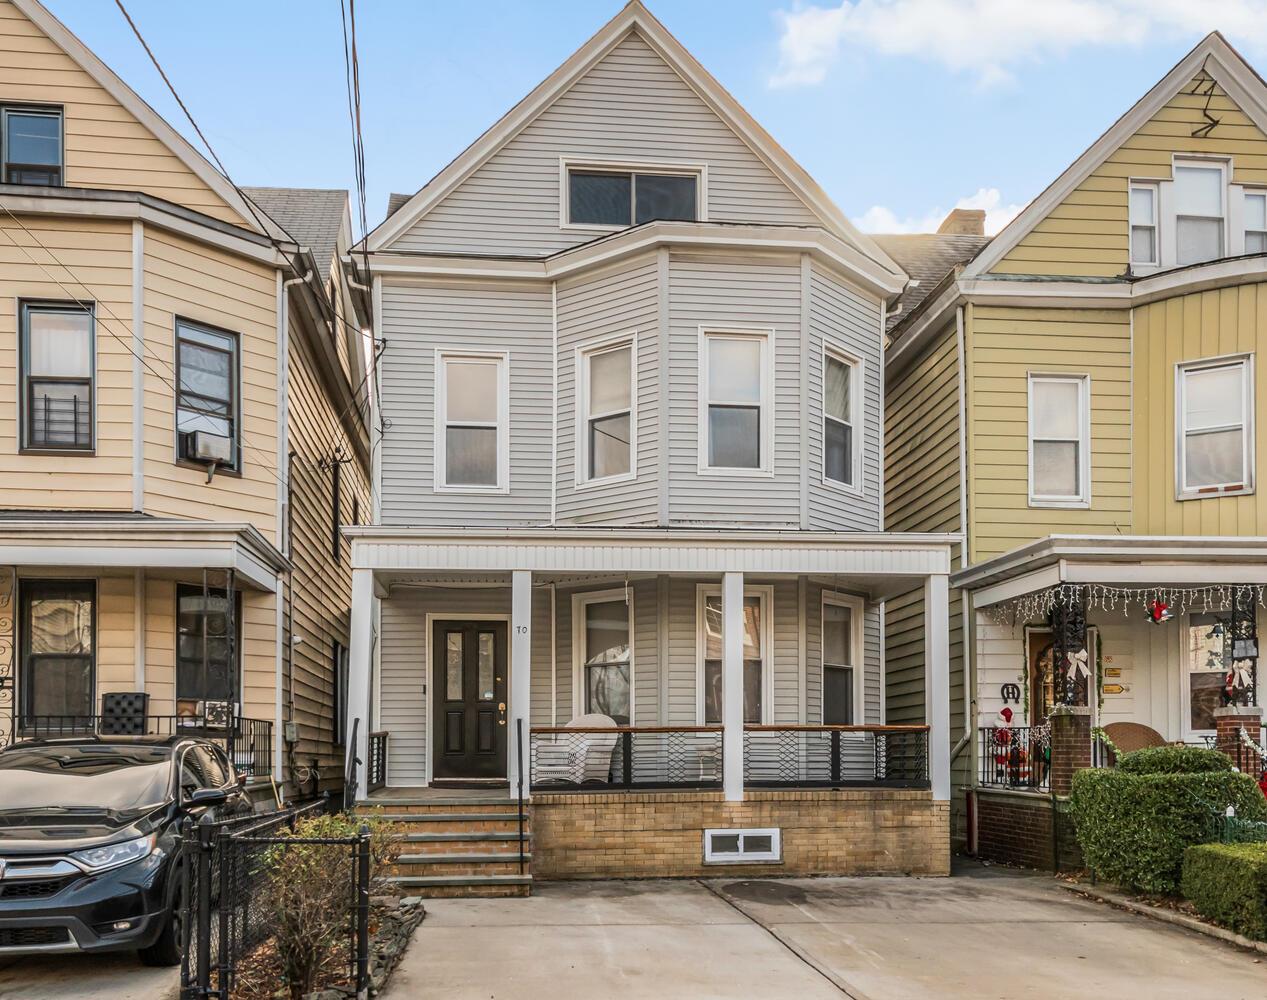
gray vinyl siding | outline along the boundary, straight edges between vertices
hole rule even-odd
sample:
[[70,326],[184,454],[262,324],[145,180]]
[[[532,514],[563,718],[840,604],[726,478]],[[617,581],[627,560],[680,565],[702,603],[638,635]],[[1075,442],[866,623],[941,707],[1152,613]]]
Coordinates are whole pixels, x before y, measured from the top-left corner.
[[[871,531],[880,530],[879,487],[882,474],[880,456],[880,403],[881,367],[879,347],[880,314],[878,304],[860,295],[839,278],[815,265],[811,268],[810,309],[810,348],[808,360],[809,440],[810,473],[808,487],[809,528],[818,529]],[[855,441],[861,445],[861,496],[824,483],[823,436],[824,347],[833,347],[862,362],[863,412],[861,434],[855,427]]]
[[[800,523],[800,342],[801,296],[799,257],[789,255],[766,259],[675,254],[670,257],[670,439],[669,458],[670,520],[679,524],[746,524],[765,527],[794,527]],[[775,366],[773,400],[773,476],[710,475],[699,471],[699,435],[705,433],[700,416],[700,328],[772,331],[772,358]]]
[[[382,523],[389,525],[512,526],[549,523],[551,443],[553,421],[552,304],[549,286],[524,283],[493,287],[401,285],[383,283],[382,333],[389,343],[381,366],[383,415],[390,421],[382,442]],[[509,435],[510,459],[510,493],[452,493],[436,491],[434,477],[436,364],[436,349],[508,352],[510,393]]]
[[[658,278],[656,256],[652,254],[626,264],[559,285],[557,295],[558,353],[558,517],[560,522],[589,523],[655,524],[658,517],[658,354]],[[637,375],[636,412],[637,419],[636,480],[577,488],[577,410],[580,393],[577,365],[577,349],[614,336],[636,340]]]
[[412,251],[544,255],[594,239],[595,231],[560,229],[560,158],[564,156],[606,161],[635,161],[708,165],[708,218],[720,221],[813,225],[823,224],[670,66],[635,33],[630,34],[394,243],[393,249]]

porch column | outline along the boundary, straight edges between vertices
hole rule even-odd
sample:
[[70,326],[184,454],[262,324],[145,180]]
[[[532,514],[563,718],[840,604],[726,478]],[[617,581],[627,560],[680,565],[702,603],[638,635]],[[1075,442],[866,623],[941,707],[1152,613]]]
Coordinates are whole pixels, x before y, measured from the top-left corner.
[[949,801],[951,797],[949,724],[950,720],[948,575],[933,574],[926,577],[924,590],[925,620],[925,703],[926,723],[929,727],[929,773],[934,801]]
[[744,675],[743,652],[744,631],[743,612],[743,574],[739,572],[727,572],[722,575],[722,707],[723,739],[723,784],[725,799],[731,801],[743,801],[744,750],[743,737],[744,713]]
[[[522,773],[525,794],[529,784],[528,754],[531,688],[531,660],[532,572],[527,570],[514,570],[512,574],[511,645],[510,682],[508,717],[508,776],[512,795],[517,793],[519,777]],[[522,722],[522,740],[519,736]]]
[[349,745],[346,753],[353,754],[359,762],[356,766],[356,785],[358,797],[365,797],[367,786],[368,736],[371,724],[369,714],[371,675],[372,631],[374,606],[373,570],[360,568],[352,570],[352,582],[349,645],[349,675],[348,679],[346,731],[351,734],[355,720],[357,734],[355,745]]

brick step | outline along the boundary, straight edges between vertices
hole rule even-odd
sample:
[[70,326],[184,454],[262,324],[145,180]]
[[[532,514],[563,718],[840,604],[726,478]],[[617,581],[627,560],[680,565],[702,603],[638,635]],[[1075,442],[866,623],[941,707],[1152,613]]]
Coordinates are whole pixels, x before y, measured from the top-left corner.
[[[518,852],[464,853],[455,852],[450,854],[440,853],[412,854],[402,854],[391,867],[390,874],[397,876],[521,875]],[[530,855],[525,854],[525,872],[530,864]]]
[[[518,829],[519,822],[517,814],[483,813],[427,813],[423,814],[403,813],[380,814],[378,818],[397,824],[408,829],[425,830],[436,830],[509,831]],[[524,819],[525,829],[528,824],[527,815]]]
[[517,875],[460,875],[438,876],[393,876],[389,881],[405,893],[426,897],[462,897],[527,896],[531,894],[532,875]]
[[377,798],[372,800],[357,802],[356,813],[372,815],[383,813],[397,814],[460,813],[489,813],[517,815],[518,805],[517,801],[503,799],[481,800],[446,798],[429,798],[424,800],[415,798],[383,799]]
[[452,854],[457,853],[488,853],[503,852],[517,857],[520,845],[530,843],[530,835],[525,833],[522,840],[516,832],[431,832],[421,833],[413,832],[404,834],[402,853]]

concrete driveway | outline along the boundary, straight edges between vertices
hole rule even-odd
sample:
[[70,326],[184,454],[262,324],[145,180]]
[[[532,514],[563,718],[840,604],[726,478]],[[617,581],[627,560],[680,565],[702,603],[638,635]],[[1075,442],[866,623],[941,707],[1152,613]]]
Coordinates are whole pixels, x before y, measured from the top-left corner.
[[95,956],[71,954],[0,960],[0,997],[4,1000],[174,1000],[179,992],[179,969],[143,967],[133,952]]
[[901,878],[537,883],[530,899],[440,899],[428,901],[428,912],[386,994],[388,1000],[433,996],[454,1000],[559,1000],[566,997],[665,998],[757,998],[887,1000],[1048,1000],[1094,996],[1184,1000],[1260,1000],[1267,995],[1267,965],[1250,954],[1200,935],[1073,896],[1047,877],[972,865],[950,879]]

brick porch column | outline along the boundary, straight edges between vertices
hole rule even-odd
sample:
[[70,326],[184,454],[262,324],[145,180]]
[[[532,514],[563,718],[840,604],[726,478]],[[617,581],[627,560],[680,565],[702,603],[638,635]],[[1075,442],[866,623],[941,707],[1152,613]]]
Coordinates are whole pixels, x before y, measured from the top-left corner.
[[1091,722],[1091,709],[1086,706],[1062,706],[1054,707],[1049,716],[1051,731],[1051,766],[1050,779],[1052,792],[1057,796],[1065,797],[1070,794],[1073,774],[1078,770],[1090,767],[1092,763]]
[[1255,741],[1259,740],[1262,724],[1263,708],[1254,706],[1234,706],[1216,708],[1213,713],[1216,726],[1216,748],[1230,757],[1242,770],[1257,776],[1263,765],[1256,753],[1241,745],[1239,731],[1243,727]]

